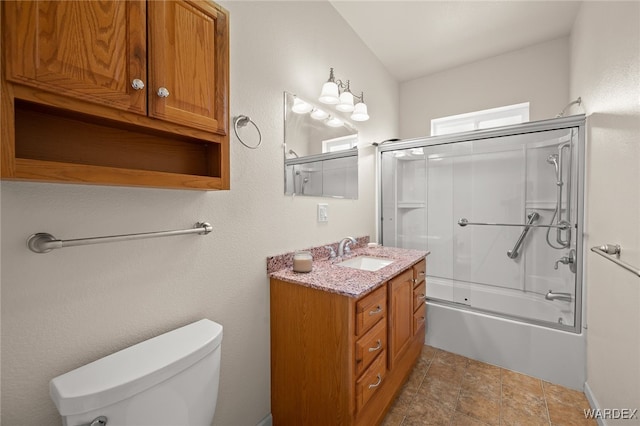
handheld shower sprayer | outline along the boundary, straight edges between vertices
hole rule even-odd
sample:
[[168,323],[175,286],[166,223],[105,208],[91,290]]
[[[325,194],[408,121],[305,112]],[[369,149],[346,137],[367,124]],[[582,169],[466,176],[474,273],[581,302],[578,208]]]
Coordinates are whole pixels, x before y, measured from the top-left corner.
[[558,154],[552,154],[547,157],[546,162],[549,164],[554,165],[555,169],[556,180],[557,182],[560,180],[559,171]]

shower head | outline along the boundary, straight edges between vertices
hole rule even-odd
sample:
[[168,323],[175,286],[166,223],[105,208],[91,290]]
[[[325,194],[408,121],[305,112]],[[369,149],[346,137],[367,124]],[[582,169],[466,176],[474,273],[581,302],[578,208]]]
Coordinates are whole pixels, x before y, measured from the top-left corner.
[[559,171],[558,154],[552,154],[547,157],[546,162],[549,164],[554,165],[555,169],[556,179],[559,179]]
[[395,138],[391,139],[388,139],[381,142],[373,142],[372,145],[375,146],[379,146],[384,144],[387,143],[399,141],[401,139]]
[[568,108],[575,104],[576,104],[580,106],[582,102],[582,101],[581,97],[578,97],[577,99],[573,101],[566,105],[560,113],[556,115],[556,118],[559,118],[564,117],[566,112]]
[[299,158],[298,154],[292,149],[289,149],[288,154],[293,155],[297,158]]

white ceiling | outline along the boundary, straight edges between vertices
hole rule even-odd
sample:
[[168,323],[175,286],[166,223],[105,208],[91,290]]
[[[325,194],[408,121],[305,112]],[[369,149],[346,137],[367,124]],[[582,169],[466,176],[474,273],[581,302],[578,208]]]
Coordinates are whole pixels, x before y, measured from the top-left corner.
[[399,1],[363,1],[329,0],[332,5],[380,60],[394,77],[400,81],[410,80],[450,68],[564,36],[569,34],[580,5],[579,1]]

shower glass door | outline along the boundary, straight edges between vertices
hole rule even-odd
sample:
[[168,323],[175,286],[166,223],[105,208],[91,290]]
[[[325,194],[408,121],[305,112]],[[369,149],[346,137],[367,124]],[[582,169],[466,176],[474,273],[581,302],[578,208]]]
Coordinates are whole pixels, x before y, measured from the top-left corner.
[[382,244],[389,246],[429,250],[427,297],[433,301],[563,329],[575,329],[580,313],[575,301],[581,299],[576,272],[579,264],[577,243],[578,201],[576,184],[578,180],[578,128],[560,129],[434,144],[439,138],[424,139],[422,143],[412,142],[412,147],[381,152],[381,200]]

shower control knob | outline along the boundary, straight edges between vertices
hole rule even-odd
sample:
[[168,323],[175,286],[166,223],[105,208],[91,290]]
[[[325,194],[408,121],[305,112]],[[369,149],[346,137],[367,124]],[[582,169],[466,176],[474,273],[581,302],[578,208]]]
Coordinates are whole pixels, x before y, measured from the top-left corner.
[[575,250],[571,249],[568,255],[569,256],[564,256],[557,260],[554,265],[554,269],[558,270],[558,264],[561,263],[567,265],[569,265],[571,271],[574,273],[576,272],[576,267],[575,263],[576,259],[575,254]]

